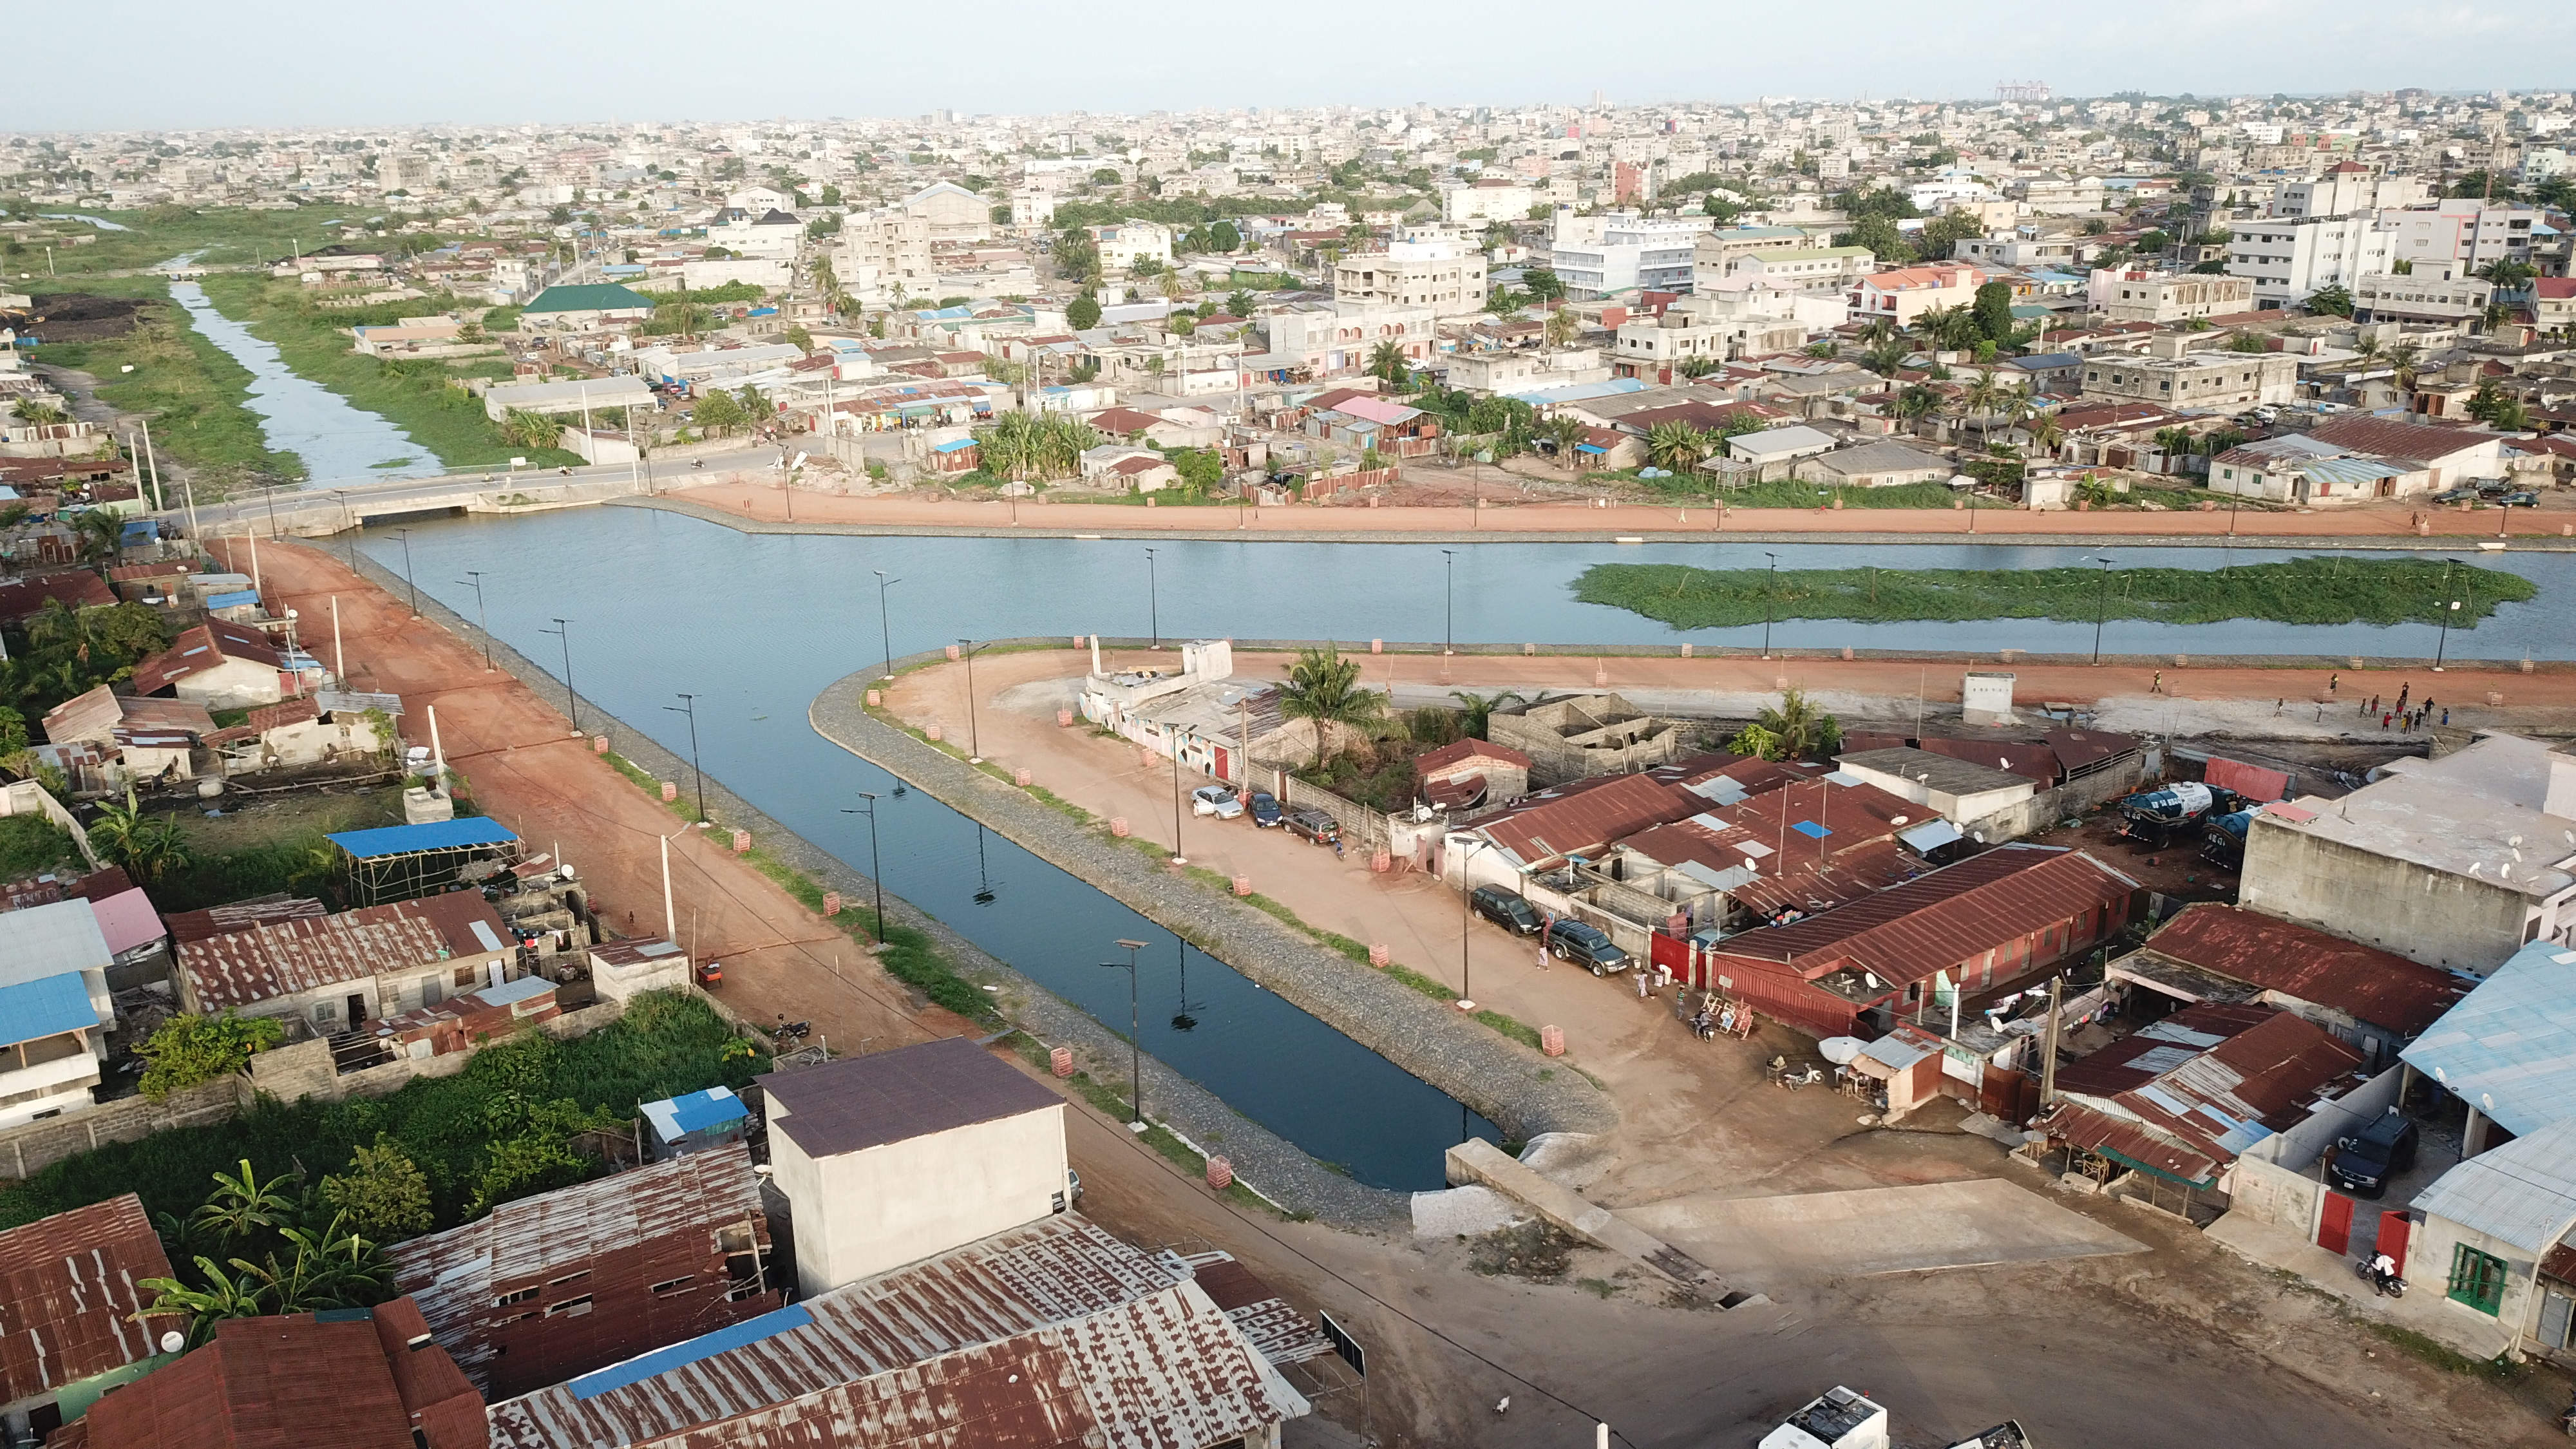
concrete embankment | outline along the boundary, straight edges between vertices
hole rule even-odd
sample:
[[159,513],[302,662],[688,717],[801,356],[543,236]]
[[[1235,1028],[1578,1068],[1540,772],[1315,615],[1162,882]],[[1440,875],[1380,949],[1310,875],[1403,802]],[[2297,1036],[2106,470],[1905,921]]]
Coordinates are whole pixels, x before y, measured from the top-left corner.
[[1030,793],[869,714],[863,700],[869,677],[854,674],[823,691],[809,713],[818,732],[1120,901],[1401,1067],[1491,1118],[1517,1139],[1549,1132],[1603,1133],[1616,1128],[1616,1104],[1566,1061],[1554,1061],[1369,968],[1359,965],[1253,906],[1154,863],[1144,852],[1050,806]]

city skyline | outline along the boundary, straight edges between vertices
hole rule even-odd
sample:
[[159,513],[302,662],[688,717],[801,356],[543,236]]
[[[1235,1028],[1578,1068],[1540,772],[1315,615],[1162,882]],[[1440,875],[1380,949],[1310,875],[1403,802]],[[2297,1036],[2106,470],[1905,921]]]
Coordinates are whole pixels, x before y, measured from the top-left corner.
[[[1300,16],[1328,63],[1285,72],[1260,58],[1282,53],[1278,25],[1224,11],[1176,28],[1167,9],[1128,1],[1069,14],[1016,2],[997,7],[981,35],[944,16],[813,15],[776,28],[730,26],[704,36],[705,11],[580,0],[535,12],[472,0],[421,24],[393,11],[359,13],[329,27],[304,26],[305,11],[264,1],[214,14],[162,0],[127,1],[37,15],[17,28],[28,54],[72,54],[109,32],[125,47],[110,65],[34,69],[0,101],[0,132],[598,123],[609,119],[747,123],[769,118],[896,118],[949,109],[965,115],[1127,114],[1248,107],[1532,105],[1746,103],[1759,98],[1985,100],[2005,81],[2047,81],[2059,95],[2304,95],[2415,87],[2443,91],[2564,87],[2552,64],[2576,49],[2576,11],[2527,0],[2473,7],[2311,3],[2185,4],[2156,13],[2154,54],[2142,54],[2134,16],[2037,10],[1970,27],[1890,4],[1863,3],[1836,27],[1785,15],[1729,15],[1661,0],[1629,9],[1625,33],[1655,35],[1651,49],[1610,44],[1592,61],[1553,28],[1564,12],[1525,3],[1390,11],[1333,0]],[[920,63],[946,49],[953,64]]]

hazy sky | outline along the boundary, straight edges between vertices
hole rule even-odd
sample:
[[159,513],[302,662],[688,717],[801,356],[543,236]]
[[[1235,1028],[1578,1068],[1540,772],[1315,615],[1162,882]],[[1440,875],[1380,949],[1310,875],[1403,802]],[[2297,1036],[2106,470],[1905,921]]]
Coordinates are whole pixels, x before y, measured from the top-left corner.
[[1558,102],[1750,99],[1759,95],[1985,97],[1999,80],[2046,80],[2062,94],[2306,92],[2393,88],[2565,87],[2576,82],[2576,5],[2564,0],[2169,0],[2147,5],[1902,5],[1872,0],[1818,7],[1651,0],[1604,4],[1312,0],[1288,6],[1091,0],[734,5],[720,0],[460,0],[281,3],[277,0],[24,0],[6,29],[20,63],[0,96],[0,130],[38,130],[913,115],[942,106],[963,112],[1122,111],[1265,105]]

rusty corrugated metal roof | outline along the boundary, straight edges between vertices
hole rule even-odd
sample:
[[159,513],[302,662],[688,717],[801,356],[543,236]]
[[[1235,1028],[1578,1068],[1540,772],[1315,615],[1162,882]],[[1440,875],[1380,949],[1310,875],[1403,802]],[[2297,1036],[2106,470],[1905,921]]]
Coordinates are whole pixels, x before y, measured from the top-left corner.
[[2461,1000],[2467,989],[2457,978],[2404,957],[2235,906],[2203,902],[2188,907],[2154,935],[2136,955],[2161,958],[2296,999],[2335,1009],[2361,1021],[2410,1037],[2423,1031]]
[[1308,1406],[1174,1257],[1150,1257],[1073,1214],[1063,1214],[805,1301],[809,1322],[586,1395],[561,1384],[490,1408],[491,1449],[637,1449],[650,1445],[687,1449],[861,1449],[1162,1449],[1223,1443],[1307,1412]]
[[89,1449],[405,1449],[413,1444],[410,1415],[400,1398],[373,1323],[357,1316],[324,1323],[305,1315],[225,1320],[213,1342],[97,1400],[85,1417]]
[[159,1332],[178,1325],[176,1320],[133,1321],[130,1316],[156,1297],[138,1286],[141,1279],[170,1276],[171,1268],[138,1198],[132,1193],[62,1213],[0,1233],[0,1402],[13,1402],[151,1357]]
[[247,1005],[310,989],[418,967],[453,956],[473,956],[503,949],[512,941],[505,924],[478,892],[452,892],[437,896],[318,917],[298,917],[262,923],[228,933],[179,943],[179,964],[201,1009],[210,1011]]

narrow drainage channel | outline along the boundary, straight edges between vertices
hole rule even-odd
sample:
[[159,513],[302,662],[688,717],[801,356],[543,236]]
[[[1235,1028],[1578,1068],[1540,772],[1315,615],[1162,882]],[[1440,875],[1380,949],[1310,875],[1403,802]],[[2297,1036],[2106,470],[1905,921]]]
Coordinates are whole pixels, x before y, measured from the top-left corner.
[[[863,875],[871,868],[868,820],[847,811],[875,792],[883,885],[1123,1038],[1131,1020],[1124,940],[1137,940],[1136,1011],[1144,1050],[1311,1156],[1366,1185],[1402,1191],[1444,1187],[1443,1153],[1466,1136],[1501,1141],[1498,1125],[1086,883],[818,736],[806,723],[808,701],[870,651],[808,632],[814,615],[747,578],[741,591],[711,580],[677,589],[667,570],[626,568],[605,553],[549,553],[501,546],[501,537],[469,525],[426,525],[411,532],[411,568],[422,592],[473,618],[473,588],[450,582],[480,568],[494,636],[560,673],[561,641],[544,633],[558,612],[573,618],[576,681],[584,695],[687,760],[692,742],[678,692],[694,693],[696,748],[708,776]],[[373,536],[361,547],[377,564],[401,572],[402,544]]]

